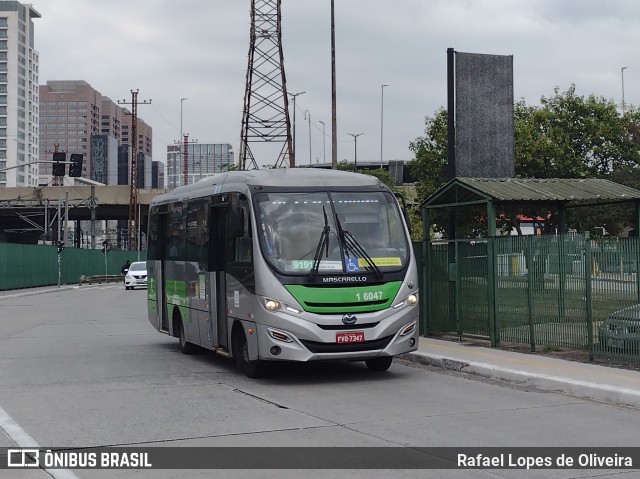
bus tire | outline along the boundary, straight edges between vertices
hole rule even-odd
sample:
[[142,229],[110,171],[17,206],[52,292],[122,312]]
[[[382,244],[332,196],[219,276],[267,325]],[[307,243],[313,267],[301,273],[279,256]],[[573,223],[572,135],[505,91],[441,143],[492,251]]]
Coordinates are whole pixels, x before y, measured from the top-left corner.
[[380,372],[388,370],[391,365],[393,360],[393,356],[381,356],[365,360],[365,362],[368,368],[373,371],[380,371]]
[[186,334],[184,326],[182,321],[179,316],[177,321],[179,332],[178,330],[178,334],[180,350],[183,354],[188,355],[195,353],[196,346],[192,343],[188,342],[186,339]]
[[242,327],[236,327],[234,333],[234,348],[233,352],[235,360],[236,367],[239,371],[244,372],[247,377],[251,379],[256,379],[262,377],[263,364],[258,360],[249,360],[248,343]]

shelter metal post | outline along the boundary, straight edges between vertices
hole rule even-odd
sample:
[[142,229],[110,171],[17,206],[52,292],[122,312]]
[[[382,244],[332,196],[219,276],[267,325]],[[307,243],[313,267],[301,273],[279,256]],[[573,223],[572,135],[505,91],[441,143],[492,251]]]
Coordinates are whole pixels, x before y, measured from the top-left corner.
[[593,314],[592,295],[592,283],[591,279],[592,271],[592,260],[591,241],[588,232],[584,232],[584,236],[585,246],[584,244],[585,258],[585,295],[587,311],[587,334],[588,346],[589,362],[594,360]]
[[430,303],[431,301],[429,292],[431,284],[431,278],[430,273],[431,269],[430,258],[431,253],[430,244],[430,236],[429,232],[430,228],[430,223],[429,210],[426,208],[422,208],[423,232],[423,266],[421,274],[422,274],[422,287],[420,294],[422,309],[421,328],[424,336],[428,335],[431,330],[430,323]]
[[493,347],[500,345],[500,336],[499,325],[497,319],[497,299],[496,295],[497,283],[496,270],[497,272],[497,260],[495,248],[495,239],[496,229],[495,222],[496,212],[494,203],[490,201],[487,204],[487,221],[488,227],[487,250],[487,265],[488,269],[487,273],[488,297],[488,315],[491,345]]
[[559,215],[559,227],[558,234],[565,234],[567,231],[566,210],[565,206],[560,206],[558,211]]

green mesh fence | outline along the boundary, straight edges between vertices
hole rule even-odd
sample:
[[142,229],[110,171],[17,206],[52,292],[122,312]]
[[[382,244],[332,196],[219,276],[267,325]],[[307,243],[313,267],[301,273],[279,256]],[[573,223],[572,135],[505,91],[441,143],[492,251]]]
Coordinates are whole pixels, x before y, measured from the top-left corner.
[[[15,289],[58,284],[58,255],[56,246],[14,244],[8,243],[0,243],[0,290]],[[121,251],[111,251],[105,255],[99,250],[65,248],[60,255],[60,274],[61,284],[71,284],[78,283],[80,276],[120,274],[121,268],[126,260],[134,261],[146,259],[146,251],[137,252]]]
[[591,357],[600,357],[640,362],[640,312],[638,267],[640,263],[640,238],[620,238],[590,239],[585,235],[560,235],[556,236],[507,236],[475,240],[433,241],[428,243],[427,274],[426,300],[423,309],[425,329],[429,333],[443,333],[491,338],[493,343],[512,342],[529,344],[532,350],[543,347],[587,349]]

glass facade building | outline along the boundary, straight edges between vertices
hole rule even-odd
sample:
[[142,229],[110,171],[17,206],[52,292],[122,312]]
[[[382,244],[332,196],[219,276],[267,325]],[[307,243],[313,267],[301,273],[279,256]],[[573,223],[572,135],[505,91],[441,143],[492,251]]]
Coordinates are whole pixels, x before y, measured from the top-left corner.
[[213,174],[228,171],[235,163],[234,151],[232,145],[225,143],[189,143],[186,157],[183,157],[184,144],[167,145],[167,169],[166,188],[171,189],[185,185],[185,163],[184,158],[186,158],[187,169],[186,184],[192,184],[203,178]]

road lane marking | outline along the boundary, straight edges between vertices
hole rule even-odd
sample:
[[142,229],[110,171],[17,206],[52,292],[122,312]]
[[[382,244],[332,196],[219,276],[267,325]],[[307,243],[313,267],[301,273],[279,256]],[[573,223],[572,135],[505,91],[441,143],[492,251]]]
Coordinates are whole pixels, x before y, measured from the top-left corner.
[[[34,448],[39,449],[40,447],[36,442],[11,416],[0,406],[0,426],[11,440],[16,444],[18,448]],[[71,470],[65,469],[54,469],[40,468],[43,470],[55,479],[80,479]]]

